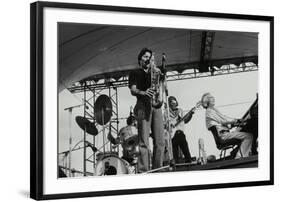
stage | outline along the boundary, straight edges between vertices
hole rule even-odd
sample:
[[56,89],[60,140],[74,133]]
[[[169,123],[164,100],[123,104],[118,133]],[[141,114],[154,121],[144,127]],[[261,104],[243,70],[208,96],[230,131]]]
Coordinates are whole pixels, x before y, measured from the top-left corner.
[[252,156],[238,159],[220,160],[217,160],[213,162],[208,163],[204,165],[197,165],[196,163],[186,164],[176,164],[175,169],[175,171],[186,171],[203,170],[222,169],[242,168],[249,168],[258,167],[258,155],[256,155]]

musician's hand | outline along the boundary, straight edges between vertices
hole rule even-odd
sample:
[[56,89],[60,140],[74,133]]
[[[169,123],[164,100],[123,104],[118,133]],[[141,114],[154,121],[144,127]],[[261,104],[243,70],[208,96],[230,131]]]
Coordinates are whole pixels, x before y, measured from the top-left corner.
[[155,74],[156,73],[162,73],[160,69],[158,67],[154,67]]
[[145,91],[145,95],[150,97],[151,99],[153,97],[155,93],[154,90],[153,90],[150,88]]
[[232,126],[229,128],[236,127],[242,126],[246,124],[246,121],[243,119],[236,119],[233,123],[229,124]]
[[245,124],[246,122],[246,120],[242,119],[237,119],[237,123],[241,124]]
[[117,139],[114,138],[111,133],[108,133],[107,139],[113,144],[116,145],[117,143]]
[[112,134],[110,133],[108,133],[107,138],[108,139],[110,143],[115,145],[119,144],[120,140],[120,137],[114,138]]
[[196,109],[195,107],[193,108],[192,108],[191,112],[194,113],[195,113]]

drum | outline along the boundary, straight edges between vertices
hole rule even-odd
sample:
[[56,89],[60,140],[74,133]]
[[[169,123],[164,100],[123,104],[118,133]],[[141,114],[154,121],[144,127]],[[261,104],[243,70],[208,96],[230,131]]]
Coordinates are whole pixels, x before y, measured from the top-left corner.
[[114,155],[108,155],[110,156],[106,156],[99,161],[97,163],[95,173],[96,176],[109,175],[131,174],[133,173],[133,169],[129,164],[128,162]]
[[99,161],[100,161],[104,158],[108,156],[114,156],[118,157],[118,152],[114,152],[106,151],[105,153],[101,152],[97,154],[96,155],[96,160]]

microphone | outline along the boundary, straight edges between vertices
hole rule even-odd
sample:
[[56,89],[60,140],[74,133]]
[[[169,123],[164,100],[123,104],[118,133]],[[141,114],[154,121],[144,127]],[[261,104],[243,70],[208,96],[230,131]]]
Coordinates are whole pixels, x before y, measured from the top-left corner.
[[165,62],[166,61],[166,57],[165,53],[162,53],[162,62]]

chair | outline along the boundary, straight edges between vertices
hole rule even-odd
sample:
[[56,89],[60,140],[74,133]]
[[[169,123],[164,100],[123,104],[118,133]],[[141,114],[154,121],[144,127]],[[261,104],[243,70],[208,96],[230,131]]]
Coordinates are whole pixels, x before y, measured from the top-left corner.
[[208,130],[212,132],[213,136],[214,137],[217,148],[221,151],[220,154],[220,159],[222,159],[222,155],[223,155],[223,159],[225,159],[226,152],[228,149],[232,149],[231,154],[232,157],[234,158],[238,150],[243,158],[242,153],[240,148],[241,140],[237,139],[233,139],[225,140],[225,141],[220,138],[217,130],[215,126],[213,126],[208,129]]

